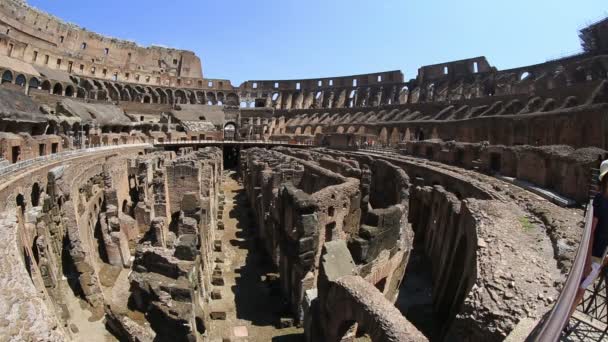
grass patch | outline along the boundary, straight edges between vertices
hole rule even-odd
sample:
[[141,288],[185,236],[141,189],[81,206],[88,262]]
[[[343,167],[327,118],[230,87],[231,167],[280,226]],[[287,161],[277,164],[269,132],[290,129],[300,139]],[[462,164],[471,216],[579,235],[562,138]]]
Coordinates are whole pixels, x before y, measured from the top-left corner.
[[533,229],[534,227],[527,217],[523,216],[519,218],[519,221],[522,226],[522,229],[525,231],[529,231]]

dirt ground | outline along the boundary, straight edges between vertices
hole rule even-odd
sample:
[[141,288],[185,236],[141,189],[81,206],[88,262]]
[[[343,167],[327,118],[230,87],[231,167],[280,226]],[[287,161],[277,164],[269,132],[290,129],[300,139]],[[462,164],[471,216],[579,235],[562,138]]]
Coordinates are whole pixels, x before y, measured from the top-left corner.
[[215,287],[221,291],[222,299],[213,301],[211,305],[213,311],[226,311],[226,320],[212,320],[208,331],[212,342],[228,338],[232,341],[269,341],[280,342],[303,341],[303,329],[293,327],[278,330],[277,326],[284,308],[284,304],[274,285],[265,281],[266,275],[275,271],[268,263],[267,258],[256,245],[253,232],[254,227],[253,215],[249,208],[243,186],[236,181],[236,174],[232,171],[226,171],[223,186],[225,197],[225,201],[223,221],[225,226],[225,231],[217,231],[217,238],[222,240],[223,250],[216,255],[224,258],[224,262],[221,266],[223,270],[225,285]]

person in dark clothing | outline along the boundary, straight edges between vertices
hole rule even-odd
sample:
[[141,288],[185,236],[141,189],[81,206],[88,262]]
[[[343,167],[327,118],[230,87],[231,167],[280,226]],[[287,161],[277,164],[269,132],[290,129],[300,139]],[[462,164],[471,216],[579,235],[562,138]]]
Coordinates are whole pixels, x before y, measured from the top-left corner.
[[607,265],[606,258],[608,243],[608,160],[601,162],[599,179],[600,185],[598,194],[594,197],[593,204],[593,217],[591,234],[585,269],[578,292],[570,312],[570,317],[582,300],[586,289],[593,284],[603,268]]

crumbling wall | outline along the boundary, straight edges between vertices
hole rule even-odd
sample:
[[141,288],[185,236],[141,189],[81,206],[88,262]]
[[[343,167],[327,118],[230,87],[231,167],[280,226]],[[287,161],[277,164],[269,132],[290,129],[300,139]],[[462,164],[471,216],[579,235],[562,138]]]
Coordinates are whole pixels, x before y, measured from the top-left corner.
[[[241,152],[241,173],[250,202],[255,209],[258,226],[258,238],[279,269],[283,293],[297,318],[301,319],[303,314],[301,304],[307,291],[313,289],[317,278],[322,246],[329,241],[349,241],[349,246],[365,279],[375,285],[382,284],[382,291],[390,301],[395,301],[411,245],[412,234],[406,220],[409,179],[402,169],[383,161],[366,161],[364,170],[360,168],[360,162],[347,158],[332,158],[320,152],[278,148],[273,151],[251,150]],[[372,171],[377,171],[374,188],[377,208],[373,208],[369,203],[372,180]],[[381,199],[381,193],[389,190],[380,184],[382,178],[394,181],[387,199]]]
[[[572,147],[563,145],[533,146],[511,146],[433,141],[425,141],[423,142],[408,142],[404,147],[404,151],[408,154],[419,156],[470,169],[476,168],[484,172],[515,178],[532,183],[541,187],[547,188],[574,200],[581,202],[587,201],[591,184],[591,169],[598,167],[599,160],[606,154],[605,150],[592,147],[576,149]],[[430,155],[424,153],[428,147],[443,152]],[[451,154],[451,158],[445,156]]]
[[323,254],[320,264],[320,273],[317,286],[318,296],[307,296],[310,303],[310,309],[306,318],[306,335],[307,341],[339,341],[350,340],[360,336],[366,336],[372,341],[426,341],[427,339],[408,321],[400,313],[372,284],[357,275],[357,268],[344,241],[330,241],[323,246]]

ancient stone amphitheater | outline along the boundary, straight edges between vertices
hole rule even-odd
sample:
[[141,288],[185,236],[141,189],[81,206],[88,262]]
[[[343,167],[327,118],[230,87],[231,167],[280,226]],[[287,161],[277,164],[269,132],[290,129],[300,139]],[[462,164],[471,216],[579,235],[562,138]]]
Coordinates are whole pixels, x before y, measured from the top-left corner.
[[[584,208],[595,188],[593,170],[608,147],[608,19],[581,30],[581,54],[510,70],[498,70],[482,57],[420,67],[416,78],[406,81],[400,71],[317,79],[287,80],[251,80],[234,87],[229,80],[204,78],[200,60],[193,52],[159,47],[146,47],[90,32],[33,8],[21,0],[1,0],[0,15],[0,341],[524,341],[558,341],[581,274],[590,231]],[[582,307],[574,316],[601,331],[608,322]]]

